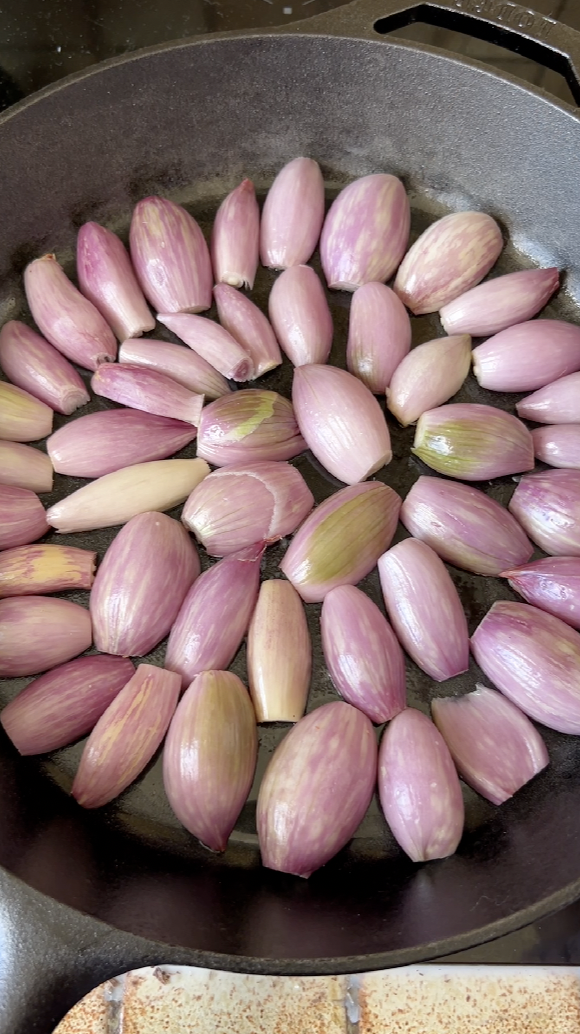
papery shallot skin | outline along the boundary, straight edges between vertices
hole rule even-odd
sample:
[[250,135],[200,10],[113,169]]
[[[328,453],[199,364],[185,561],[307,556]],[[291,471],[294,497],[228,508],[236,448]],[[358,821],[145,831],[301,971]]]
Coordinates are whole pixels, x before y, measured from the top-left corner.
[[433,718],[450,751],[461,777],[480,794],[496,805],[501,805],[549,764],[548,752],[541,736],[526,716],[509,699],[492,689],[478,685],[475,690],[459,698],[438,698],[432,701]]
[[502,600],[493,605],[471,637],[471,649],[477,663],[489,680],[518,707],[532,719],[560,732],[576,735],[580,732],[580,635],[559,618],[526,604]]
[[306,157],[297,157],[280,170],[268,192],[263,208],[260,232],[260,251],[263,265],[276,269],[283,269],[308,262],[316,248],[324,220],[325,198],[323,177],[318,162]]
[[187,686],[200,672],[210,670],[225,670],[233,659],[247,631],[258,595],[261,559],[265,548],[265,543],[258,543],[216,562],[199,577],[187,594],[170,633],[164,666],[181,674],[183,687]]
[[154,512],[134,516],[117,534],[101,562],[90,596],[90,609],[95,647],[102,652],[122,656],[145,656],[167,635],[176,619],[186,594],[200,573],[200,562],[193,541],[180,523],[164,514]]
[[557,468],[565,468],[580,469],[580,424],[563,423],[565,424],[546,425],[531,430],[536,459]]
[[36,494],[29,490],[0,484],[0,549],[4,550],[28,544],[37,540],[50,530],[44,507]]
[[239,342],[222,326],[208,318],[187,313],[169,313],[159,312],[157,319],[207,362],[211,364],[223,376],[237,382],[247,381],[254,377],[254,366],[251,358]]
[[470,481],[490,480],[494,478],[532,470],[534,466],[533,440],[527,427],[512,414],[494,407],[475,403],[451,403],[423,413],[418,422],[412,452],[433,469],[447,476]]
[[563,377],[539,389],[531,395],[516,403],[516,410],[520,418],[534,421],[538,423],[547,424],[580,423],[580,371]]
[[322,645],[327,666],[334,684],[344,699],[379,724],[390,720],[406,706],[405,666],[403,653],[395,634],[379,608],[367,595],[355,586],[338,586],[327,594],[322,605],[321,620]]
[[350,308],[348,337],[346,357],[348,371],[357,377],[375,394],[383,394],[390,383],[394,372],[400,363],[409,352],[412,336],[410,320],[406,309],[392,289],[381,283],[369,282],[356,290],[353,295]]
[[255,716],[248,692],[238,677],[229,671],[209,670],[197,675],[184,693],[171,724],[164,749],[163,772],[165,790],[173,811],[186,828],[210,850],[221,852],[226,849],[228,839],[250,791],[257,760],[257,733]]
[[263,778],[257,803],[257,827],[263,866],[306,878],[336,855],[354,835],[370,803],[376,781],[377,749],[372,723],[361,711],[344,702],[333,702],[321,706],[299,721],[276,749]]
[[464,808],[461,789],[451,755],[442,736],[429,718],[413,708],[405,708],[386,728],[379,750],[378,775],[379,796],[385,817],[397,842],[414,862],[423,862],[447,857],[455,852],[462,836],[464,820]]
[[161,197],[151,196],[140,200],[134,209],[130,230],[130,254],[137,278],[145,296],[156,311],[169,313],[190,312],[196,313],[211,308],[213,277],[209,250],[198,223],[183,207]]
[[0,366],[11,382],[58,412],[68,415],[89,402],[90,396],[80,375],[62,354],[40,335],[20,321],[6,322],[0,331]]
[[402,500],[393,489],[379,482],[366,482],[337,491],[315,508],[299,529],[280,563],[280,569],[297,590],[305,602],[321,602],[330,590],[341,585],[355,585],[375,567],[379,557],[389,546],[395,533]]
[[48,254],[28,264],[24,274],[24,283],[27,300],[34,320],[44,337],[68,359],[82,367],[94,371],[101,363],[115,361],[117,350],[117,343],[113,332],[101,314],[90,301],[81,294],[68,278],[53,254]]
[[275,281],[269,296],[268,306],[270,320],[281,348],[296,367],[310,363],[326,363],[330,353],[333,337],[333,321],[322,284],[315,270],[305,264],[288,267]]
[[557,379],[580,370],[580,327],[562,320],[543,319],[517,324],[495,335],[476,347],[473,352],[474,374],[481,387],[496,391],[509,392],[531,391],[541,388]]
[[51,492],[53,485],[53,468],[50,460],[47,455],[39,450],[18,442],[6,441],[0,441],[0,484],[11,485],[38,493]]
[[282,363],[280,348],[273,329],[263,312],[244,294],[227,284],[221,283],[215,286],[213,292],[220,322],[224,328],[241,346],[249,354],[253,367],[253,375],[256,379]]
[[119,363],[154,370],[169,377],[191,392],[203,395],[212,400],[230,393],[231,389],[225,377],[192,349],[186,346],[155,339],[130,339],[123,342],[119,349]]
[[456,335],[429,341],[417,346],[404,357],[392,376],[386,392],[388,408],[402,425],[406,426],[419,418],[423,412],[434,408],[449,400],[459,390],[468,374],[471,364],[471,338],[467,335]]
[[71,793],[83,808],[99,808],[116,797],[134,781],[147,765],[160,745],[175,711],[180,691],[179,678],[173,673],[149,664],[141,664],[99,719],[86,743],[73,784]]
[[547,553],[556,556],[580,556],[580,470],[548,469],[522,478],[509,503],[510,511],[522,526],[532,541]]
[[574,628],[580,631],[580,557],[557,556],[542,558],[525,565],[502,571],[502,577],[508,578],[510,587],[528,603],[556,616]]
[[157,370],[126,364],[105,364],[96,371],[91,380],[93,393],[139,410],[198,425],[205,396],[190,391],[181,384]]
[[154,510],[161,511],[168,510],[184,502],[193,489],[209,472],[209,467],[202,459],[178,460],[174,459],[138,464],[121,469],[97,479],[56,503],[47,512],[48,523],[59,533],[65,533],[91,530],[123,524],[138,514]]
[[293,533],[314,506],[314,498],[300,472],[288,463],[262,461],[251,465],[237,464],[221,468],[213,472],[195,489],[184,505],[181,519],[212,556],[224,556],[260,541],[271,543]]
[[77,239],[77,274],[81,291],[99,311],[120,341],[140,335],[155,328],[155,320],[150,311],[138,283],[127,252],[123,244],[116,234],[95,222],[87,222],[80,228]]
[[4,381],[0,381],[0,439],[23,443],[40,440],[51,433],[54,413],[51,408],[24,390]]
[[272,579],[262,582],[248,632],[247,659],[249,686],[258,722],[281,721],[297,722],[302,716],[306,705],[312,667],[312,646],[304,608],[299,595],[290,583],[281,579]]
[[434,222],[415,242],[407,253],[398,270],[393,289],[413,314],[419,315],[437,311],[480,282],[495,263],[503,247],[501,231],[493,218],[485,213],[468,211],[450,214]]
[[331,289],[352,291],[369,282],[384,282],[390,278],[401,261],[408,243],[410,224],[410,205],[403,183],[395,176],[379,173],[357,179],[342,190],[332,204],[324,222],[320,243],[321,262],[328,285]]
[[381,586],[388,615],[399,640],[416,664],[436,681],[443,681],[467,670],[469,662],[469,643],[466,618],[457,590],[442,561],[428,545],[416,539],[408,538],[397,544],[379,558],[378,564]]
[[533,547],[520,525],[505,508],[489,496],[472,486],[440,478],[421,476],[413,486],[403,502],[400,519],[411,535],[427,544],[445,561],[475,574],[491,576],[500,575],[507,567],[525,563],[532,555]]
[[0,716],[0,723],[19,752],[24,755],[40,754],[59,749],[79,739],[90,731],[115,697],[135,672],[131,660],[101,655],[78,657],[60,665],[31,682],[5,707]]
[[47,450],[54,468],[57,472],[75,477],[98,478],[136,464],[161,460],[173,455],[190,443],[196,437],[196,428],[191,424],[169,418],[130,409],[109,409],[91,413],[69,422],[53,433],[47,440]]
[[40,596],[9,597],[0,601],[0,676],[7,678],[38,674],[75,657],[90,647],[92,640],[91,620],[88,611],[76,604],[64,599]]
[[94,580],[96,552],[71,546],[48,544],[28,544],[0,551],[0,598],[13,596],[40,595],[74,589],[89,590]]
[[311,364],[294,369],[292,396],[293,407],[301,434],[314,455],[329,473],[347,484],[352,485],[364,480],[391,461],[392,453],[389,430],[379,404],[370,391],[359,379],[339,368],[322,364]]
[[468,334],[479,337],[495,334],[511,326],[529,320],[542,309],[559,286],[559,271],[555,266],[550,268],[522,270],[494,278],[469,290],[443,307],[438,315],[447,334]]
[[293,458],[306,450],[306,444],[300,432],[291,402],[276,392],[257,389],[246,389],[235,392],[204,407],[198,428],[197,445],[197,455],[217,466],[266,460],[275,461],[285,461]]
[[217,283],[224,283],[233,287],[252,289],[258,265],[259,256],[260,214],[253,183],[245,178],[240,185],[230,192],[221,204],[216,214],[212,230],[211,243],[211,255],[214,274]]

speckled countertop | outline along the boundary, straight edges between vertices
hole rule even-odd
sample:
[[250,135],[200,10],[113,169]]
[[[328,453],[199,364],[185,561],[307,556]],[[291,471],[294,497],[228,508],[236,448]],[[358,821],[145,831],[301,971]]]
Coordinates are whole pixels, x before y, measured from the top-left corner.
[[100,986],[79,1003],[56,1029],[55,1034],[275,1034],[546,1034],[577,1034],[580,1030],[580,972],[576,969],[418,966],[351,977],[289,978],[239,975],[185,967],[164,966],[133,971]]

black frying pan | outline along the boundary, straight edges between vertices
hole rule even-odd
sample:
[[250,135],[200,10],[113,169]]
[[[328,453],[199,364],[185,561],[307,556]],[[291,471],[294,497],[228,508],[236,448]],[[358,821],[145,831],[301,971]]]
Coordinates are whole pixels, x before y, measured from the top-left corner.
[[[567,269],[565,288],[548,314],[580,319],[580,121],[576,111],[485,67],[380,34],[417,17],[509,43],[565,73],[580,99],[580,37],[569,29],[503,1],[443,0],[411,8],[401,0],[359,0],[346,8],[281,31],[225,35],[169,45],[115,60],[51,87],[7,112],[0,122],[3,186],[0,196],[0,315],[6,319],[24,312],[20,275],[27,260],[50,249],[70,264],[77,228],[91,218],[126,233],[132,204],[148,193],[161,192],[187,204],[207,229],[217,201],[246,174],[262,192],[284,162],[303,153],[321,161],[331,197],[341,183],[380,169],[402,176],[412,197],[415,235],[438,213],[475,206],[497,216],[511,242],[498,266],[504,272],[535,261]],[[351,972],[433,958],[490,939],[549,913],[580,896],[580,740],[546,732],[552,764],[536,781],[498,810],[466,790],[467,830],[456,857],[416,867],[399,852],[374,804],[352,844],[307,882],[260,868],[250,800],[224,856],[209,855],[173,820],[162,791],[158,763],[120,801],[96,813],[84,813],[67,797],[79,747],[40,760],[19,758],[5,737],[0,740],[0,861],[7,870],[61,904],[51,906],[5,874],[1,877],[19,915],[43,909],[70,944],[104,938],[99,964],[76,990],[133,964],[164,959],[258,972],[295,973]],[[511,592],[497,580],[484,581],[453,570],[473,630],[494,598]],[[421,471],[408,455],[413,433],[394,430],[395,462],[380,476],[405,493]],[[349,298],[331,295],[336,331],[333,362],[343,363]],[[409,663],[409,702],[426,710],[434,686]],[[298,460],[319,500],[336,488],[305,456]],[[318,667],[310,707],[333,696],[316,641]],[[416,343],[441,333],[435,317],[414,320]],[[284,728],[262,728],[261,770]],[[291,373],[287,366],[264,379],[268,386],[287,392]],[[473,687],[476,667],[467,676],[443,685],[444,693]],[[263,304],[274,277],[262,269],[255,291]],[[509,479],[492,487],[493,494],[506,503],[514,486]],[[54,499],[77,486],[57,476]],[[13,696],[17,680],[0,687],[0,703]],[[113,532],[91,537],[103,554]],[[266,572],[273,573],[282,551],[271,549]],[[461,398],[483,398],[471,380]],[[511,409],[514,398],[494,398],[495,403]],[[378,599],[375,576],[364,585]],[[316,634],[317,608],[310,608],[312,630]],[[243,651],[234,669],[244,675]],[[162,647],[152,657],[162,664]]]

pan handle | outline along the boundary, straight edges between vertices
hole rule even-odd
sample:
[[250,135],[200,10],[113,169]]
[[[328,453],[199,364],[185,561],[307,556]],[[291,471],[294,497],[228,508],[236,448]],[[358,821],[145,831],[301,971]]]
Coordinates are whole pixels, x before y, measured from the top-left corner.
[[507,0],[429,0],[415,3],[411,0],[356,0],[348,5],[287,27],[287,31],[310,32],[371,38],[377,33],[384,34],[419,20],[451,30],[460,31],[515,51],[563,75],[567,80],[576,103],[580,105],[580,33],[562,23]]

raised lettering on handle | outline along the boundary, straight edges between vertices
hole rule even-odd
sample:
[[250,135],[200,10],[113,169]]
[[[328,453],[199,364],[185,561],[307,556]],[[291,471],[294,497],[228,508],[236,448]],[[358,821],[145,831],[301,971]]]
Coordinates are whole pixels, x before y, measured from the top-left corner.
[[478,15],[492,19],[509,28],[525,33],[528,32],[541,41],[548,40],[556,24],[553,20],[530,10],[504,0],[452,0],[452,4],[457,10],[469,15]]

